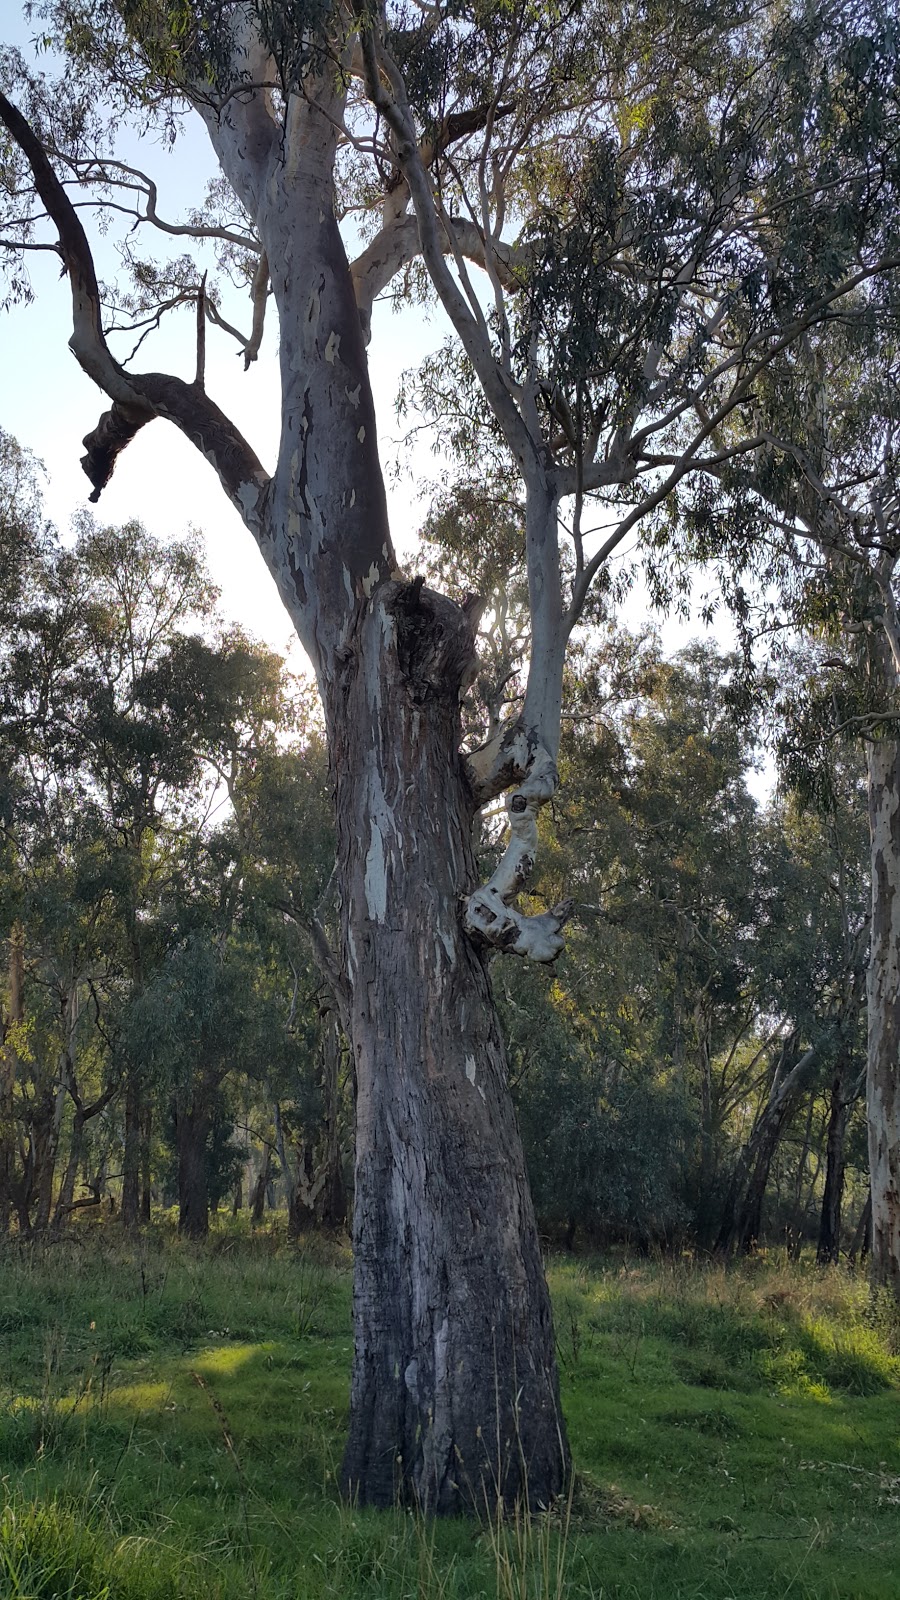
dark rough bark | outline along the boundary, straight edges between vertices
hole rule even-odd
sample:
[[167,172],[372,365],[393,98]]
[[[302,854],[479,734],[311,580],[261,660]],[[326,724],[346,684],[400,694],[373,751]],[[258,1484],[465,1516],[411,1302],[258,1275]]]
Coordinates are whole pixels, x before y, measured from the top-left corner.
[[900,1300],[900,740],[885,738],[869,743],[869,809],[872,858],[872,903],[868,984],[868,1045],[867,1108],[872,1217],[872,1277],[875,1284],[889,1287]]
[[358,1091],[354,1223],[354,1354],[350,1430],[343,1466],[343,1486],[366,1503],[386,1505],[398,1498],[444,1513],[527,1494],[533,1504],[548,1504],[564,1485],[569,1460],[559,1402],[550,1309],[519,1136],[507,1086],[505,1058],[485,963],[461,931],[459,898],[475,881],[470,839],[471,803],[459,759],[459,686],[471,653],[470,627],[459,608],[416,585],[383,588],[363,616],[340,680],[325,691],[337,795],[338,848],[343,887],[345,955],[352,982],[351,1035]]
[[205,1095],[198,1089],[191,1097],[176,1097],[175,1131],[178,1169],[179,1234],[196,1239],[205,1237],[209,1230],[208,1143],[210,1128],[209,1109]]

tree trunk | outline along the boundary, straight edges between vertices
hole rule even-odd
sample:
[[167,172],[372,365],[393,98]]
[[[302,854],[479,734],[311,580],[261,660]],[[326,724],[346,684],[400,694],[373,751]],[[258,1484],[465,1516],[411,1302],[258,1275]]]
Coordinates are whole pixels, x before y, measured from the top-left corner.
[[125,1095],[124,1118],[123,1171],[121,1207],[121,1218],[124,1228],[132,1230],[140,1225],[140,1157],[142,1100],[140,1080],[133,1068],[127,1076]]
[[75,1073],[75,1031],[79,1015],[78,986],[75,982],[64,998],[61,1010],[63,1041],[56,1076],[52,1084],[48,1084],[40,1098],[40,1115],[35,1127],[34,1145],[35,1157],[35,1191],[36,1202],[33,1226],[35,1231],[42,1232],[49,1228],[53,1204],[53,1189],[67,1095]]
[[153,1108],[150,1099],[145,1097],[140,1116],[139,1164],[140,1178],[140,1194],[139,1209],[140,1219],[143,1224],[149,1224],[151,1217],[151,1148]]
[[68,1161],[59,1192],[53,1219],[54,1230],[64,1226],[73,1209],[74,1194],[78,1170],[83,1153],[84,1141],[85,1109],[81,1104],[76,1104],[70,1141]]
[[64,1083],[58,1083],[54,1092],[48,1090],[42,1101],[40,1115],[35,1130],[35,1212],[32,1226],[35,1232],[44,1232],[50,1225],[58,1150],[65,1104],[66,1088]]
[[849,1260],[855,1267],[858,1256],[863,1260],[871,1251],[871,1227],[872,1211],[871,1190],[869,1190],[854,1234],[849,1253]]
[[325,1117],[325,1178],[320,1207],[320,1221],[325,1228],[341,1229],[346,1221],[347,1203],[340,1136],[339,1102],[340,1094],[339,1084],[342,1042],[339,1020],[333,1012],[326,1021],[326,1031],[323,1046]]
[[817,1057],[814,1046],[797,1059],[798,1039],[793,1034],[781,1047],[767,1102],[757,1119],[750,1137],[739,1156],[726,1198],[715,1248],[718,1254],[727,1255],[733,1250],[748,1253],[760,1239],[762,1208],[771,1165],[783,1127],[794,1109]]
[[176,1141],[178,1168],[179,1233],[187,1237],[197,1239],[205,1237],[209,1230],[208,1161],[207,1147],[210,1128],[209,1112],[204,1095],[197,1089],[189,1099],[176,1098]]
[[14,1098],[18,1061],[14,1030],[24,1022],[24,939],[21,924],[13,925],[9,941],[9,1010],[0,1044],[0,1237],[8,1232],[11,1206],[14,1202],[15,1189],[16,1139]]
[[877,1285],[888,1286],[900,1300],[900,741],[887,737],[870,741],[868,748],[868,781],[871,852],[872,905],[868,981],[868,1042],[867,1107],[872,1216],[872,1281]]
[[826,1170],[817,1248],[817,1265],[824,1266],[838,1263],[840,1252],[841,1219],[845,1173],[844,1147],[851,1102],[847,1097],[846,1082],[849,1065],[847,1058],[843,1055],[839,1058],[833,1077],[830,1094],[829,1116],[826,1140]]
[[270,1147],[267,1142],[263,1147],[263,1153],[262,1164],[251,1192],[250,1206],[251,1210],[251,1225],[255,1228],[261,1226],[264,1218],[266,1195],[269,1178],[270,1154]]
[[386,1505],[399,1498],[442,1513],[525,1496],[534,1504],[548,1504],[564,1485],[569,1460],[559,1402],[551,1314],[519,1136],[507,1084],[505,1057],[485,962],[461,930],[460,898],[476,881],[471,842],[472,804],[458,754],[460,681],[471,656],[471,632],[462,611],[417,583],[382,587],[365,612],[341,680],[325,692],[335,782],[345,961],[351,981],[350,1034],[358,1084],[354,1221],[354,1353],[350,1425],[342,1475],[345,1489],[367,1504]]

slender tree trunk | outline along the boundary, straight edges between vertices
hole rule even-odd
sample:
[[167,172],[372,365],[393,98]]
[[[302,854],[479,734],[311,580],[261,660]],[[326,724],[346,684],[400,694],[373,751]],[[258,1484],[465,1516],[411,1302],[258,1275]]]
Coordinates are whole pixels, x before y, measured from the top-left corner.
[[350,1034],[358,1084],[354,1221],[354,1358],[349,1436],[343,1466],[343,1486],[366,1503],[387,1505],[399,1497],[442,1512],[527,1495],[534,1504],[548,1504],[564,1485],[569,1462],[559,1401],[550,1310],[519,1135],[507,1086],[505,1057],[485,963],[461,929],[460,896],[472,887],[471,800],[458,756],[460,680],[472,653],[469,626],[457,607],[415,584],[384,586],[365,613],[339,683],[325,686],[336,800],[345,961],[351,979]]
[[122,1195],[121,1204],[121,1218],[123,1226],[130,1230],[138,1227],[140,1220],[140,1158],[142,1102],[141,1087],[138,1075],[132,1068],[127,1075],[125,1092]]
[[149,1098],[145,1097],[141,1111],[140,1124],[139,1160],[140,1172],[140,1219],[143,1224],[149,1224],[151,1217],[151,1149],[153,1108]]
[[816,1050],[810,1049],[797,1061],[798,1040],[793,1034],[781,1047],[767,1102],[757,1119],[750,1136],[738,1158],[723,1208],[722,1218],[715,1246],[717,1253],[727,1255],[733,1250],[748,1253],[760,1237],[763,1202],[772,1162],[782,1130],[805,1085],[806,1077],[816,1058]]
[[0,1045],[0,1237],[8,1232],[11,1208],[14,1203],[16,1156],[16,1137],[14,1099],[18,1061],[14,1030],[24,1022],[24,937],[21,925],[16,922],[10,934],[8,967],[9,981],[9,1010]]
[[694,1009],[694,1022],[696,1031],[701,1102],[701,1131],[700,1176],[697,1212],[698,1235],[703,1246],[707,1247],[715,1227],[714,1204],[715,1180],[717,1160],[714,1117],[710,1034],[711,1030],[711,1008],[708,994],[705,990]]
[[176,1143],[178,1166],[179,1233],[194,1239],[205,1237],[209,1229],[208,1160],[209,1112],[205,1096],[198,1088],[190,1098],[176,1099]]
[[844,1148],[850,1109],[846,1084],[849,1064],[846,1056],[841,1055],[836,1066],[831,1086],[826,1144],[826,1169],[817,1248],[817,1263],[822,1266],[838,1263],[840,1254],[841,1221],[845,1173]]
[[872,1279],[875,1284],[889,1287],[900,1300],[900,741],[888,737],[870,741],[868,748],[869,810],[871,845],[872,906],[868,982],[868,1043],[867,1108],[872,1217]]
[[53,1222],[54,1230],[64,1226],[72,1212],[77,1175],[84,1148],[84,1139],[85,1111],[83,1105],[76,1104],[71,1133],[68,1158],[54,1213]]
[[863,1259],[871,1253],[871,1231],[872,1211],[871,1190],[869,1190],[856,1228],[849,1252],[850,1263],[855,1266],[858,1257]]
[[34,1231],[43,1232],[49,1228],[53,1203],[53,1194],[59,1146],[67,1091],[65,1081],[59,1081],[54,1092],[48,1092],[43,1101],[35,1146],[36,1159]]
[[269,1178],[270,1154],[270,1147],[267,1142],[263,1148],[262,1164],[251,1192],[250,1204],[251,1212],[251,1224],[254,1228],[261,1226],[264,1216],[267,1189]]

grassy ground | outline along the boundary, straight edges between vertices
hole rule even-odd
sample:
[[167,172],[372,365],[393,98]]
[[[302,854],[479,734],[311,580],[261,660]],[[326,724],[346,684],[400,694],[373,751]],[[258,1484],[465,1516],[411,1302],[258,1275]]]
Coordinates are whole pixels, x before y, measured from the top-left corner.
[[158,1233],[132,1248],[108,1230],[85,1227],[73,1241],[7,1248],[0,1259],[0,1592],[3,1600],[479,1600],[591,1596],[596,1600],[896,1600],[900,1592],[900,1369],[894,1313],[871,1303],[862,1280],[761,1259],[731,1272],[685,1266],[558,1261],[551,1266],[567,1419],[579,1475],[571,1506],[547,1521],[498,1529],[460,1521],[427,1526],[411,1516],[366,1514],[340,1504],[333,1488],[347,1402],[349,1363],[349,1262],[341,1251],[314,1243],[299,1253],[268,1234],[251,1240],[225,1231],[198,1252]]

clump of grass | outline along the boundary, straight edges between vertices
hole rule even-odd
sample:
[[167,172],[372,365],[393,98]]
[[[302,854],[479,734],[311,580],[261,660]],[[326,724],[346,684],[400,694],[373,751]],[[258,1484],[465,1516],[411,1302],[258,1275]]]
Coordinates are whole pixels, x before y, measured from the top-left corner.
[[98,1530],[95,1520],[85,1520],[84,1511],[52,1499],[38,1506],[15,1494],[0,1512],[0,1591],[6,1600],[207,1600],[213,1600],[214,1590],[189,1552],[166,1549],[147,1539],[117,1539]]

